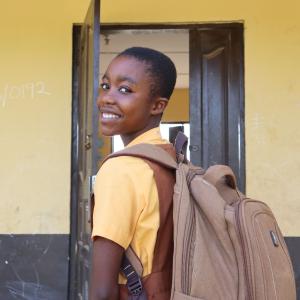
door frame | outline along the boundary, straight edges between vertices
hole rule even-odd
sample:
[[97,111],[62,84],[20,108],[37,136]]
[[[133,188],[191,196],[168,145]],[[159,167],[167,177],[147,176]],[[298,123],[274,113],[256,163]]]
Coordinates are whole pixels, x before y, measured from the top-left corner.
[[[76,244],[77,220],[77,178],[76,174],[77,168],[77,161],[78,155],[76,145],[76,141],[78,118],[78,74],[79,46],[81,25],[79,24],[73,24],[73,41],[72,48],[73,52],[72,57],[72,126],[71,163],[71,182],[70,219],[70,233],[69,256],[70,254],[69,269],[68,299],[71,300],[72,290],[76,284],[74,275],[72,271],[76,269],[74,257]],[[204,30],[215,29],[221,29],[238,28],[243,31],[245,25],[241,22],[226,23],[186,23],[182,24],[174,23],[169,23],[165,24],[161,23],[150,24],[136,23],[125,23],[119,24],[101,23],[100,28],[100,32],[104,30],[148,30],[181,29],[191,30],[200,29]],[[241,66],[240,73],[242,77],[241,95],[240,104],[241,109],[240,112],[241,120],[244,120],[245,108],[244,91],[245,86],[244,75],[244,39],[243,41],[242,49],[243,53],[243,63]],[[245,133],[244,124],[242,124],[241,133],[241,164],[243,176],[243,186],[245,186]]]
[[72,113],[71,120],[72,118],[71,133],[71,181],[70,196],[71,200],[70,207],[70,227],[69,250],[68,294],[68,300],[74,299],[74,295],[76,284],[76,254],[77,234],[78,204],[78,167],[78,140],[79,108],[78,104],[79,92],[79,71],[80,49],[80,43],[81,25],[75,24],[74,23],[72,33],[72,106]]

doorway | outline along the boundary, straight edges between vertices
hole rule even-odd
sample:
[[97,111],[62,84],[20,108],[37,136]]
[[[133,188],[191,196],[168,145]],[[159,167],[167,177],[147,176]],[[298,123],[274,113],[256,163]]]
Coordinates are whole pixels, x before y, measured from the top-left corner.
[[[194,164],[199,165],[206,168],[213,164],[227,164],[233,169],[237,177],[238,186],[241,191],[245,192],[245,148],[244,125],[244,59],[243,36],[243,24],[238,23],[231,24],[157,25],[153,26],[149,25],[102,25],[100,33],[101,38],[100,47],[100,78],[113,57],[126,48],[136,45],[150,47],[163,52],[175,62],[178,74],[177,83],[162,122],[162,132],[167,132],[163,128],[169,124],[183,123],[190,125],[189,136],[190,144],[188,154]],[[103,138],[104,146],[102,155],[105,156],[116,149],[120,149],[120,140],[116,137],[112,142]],[[168,138],[169,132],[164,137]]]
[[[121,51],[130,46],[144,46],[154,48],[163,52],[173,59],[177,68],[178,76],[176,88],[162,122],[162,132],[166,132],[165,137],[172,138],[174,131],[183,129],[190,138],[189,154],[192,162],[205,167],[214,164],[226,164],[231,166],[237,176],[240,191],[245,191],[245,148],[244,117],[244,61],[243,38],[243,24],[239,23],[232,24],[154,25],[101,25],[100,32],[100,78],[106,68],[109,61]],[[91,181],[85,183],[83,198],[78,191],[78,178],[82,178],[82,174],[78,168],[78,159],[85,159],[79,155],[87,156],[92,144],[93,136],[83,133],[82,146],[76,137],[81,130],[82,113],[79,107],[89,107],[85,101],[90,97],[79,97],[81,83],[78,75],[83,41],[79,38],[81,29],[77,26],[74,31],[73,42],[73,119],[74,121],[72,135],[76,141],[72,143],[72,181],[71,204],[70,279],[70,299],[87,299],[88,291],[89,259],[91,251],[90,243],[88,238],[91,232],[90,219],[91,206],[88,197]],[[97,124],[86,124],[87,118],[83,118],[85,127],[92,126],[98,146],[97,156],[93,156],[89,161],[91,167],[86,174],[85,178],[91,178],[96,172],[103,157],[116,149],[117,141],[102,137]],[[91,77],[86,76],[83,91],[87,90],[88,83]],[[98,68],[99,64],[93,67]],[[80,146],[82,150],[78,152]]]

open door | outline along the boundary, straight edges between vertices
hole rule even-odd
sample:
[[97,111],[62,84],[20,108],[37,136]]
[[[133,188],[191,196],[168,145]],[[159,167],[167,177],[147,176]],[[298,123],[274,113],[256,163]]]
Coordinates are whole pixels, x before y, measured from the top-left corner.
[[72,167],[71,200],[71,224],[70,259],[69,299],[75,300],[79,299],[84,300],[88,299],[90,268],[91,246],[91,232],[90,213],[91,209],[90,198],[92,177],[96,174],[98,167],[98,111],[96,103],[99,81],[99,60],[100,0],[92,0],[84,22],[81,26],[74,26],[73,39],[73,53],[78,53],[76,58],[73,54],[73,59],[76,63],[73,68],[73,78],[76,88],[73,92],[72,123]]
[[243,24],[229,24],[220,26],[208,26],[190,31],[190,113],[191,135],[190,139],[191,161],[195,164],[207,168],[212,165],[217,164],[225,164],[230,166],[234,171],[237,178],[239,189],[244,192],[245,190],[245,170],[244,103],[243,58]]

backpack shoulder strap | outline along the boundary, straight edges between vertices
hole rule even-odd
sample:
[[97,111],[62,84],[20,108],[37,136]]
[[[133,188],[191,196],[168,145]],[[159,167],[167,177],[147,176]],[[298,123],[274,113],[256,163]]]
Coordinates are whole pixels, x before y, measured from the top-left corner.
[[124,254],[123,259],[121,263],[121,270],[126,278],[127,278],[127,282],[126,284],[128,291],[130,295],[129,299],[146,300],[147,300],[147,297],[145,289],[143,287],[142,279],[143,267],[139,259],[135,254],[131,247],[129,247]]
[[176,151],[177,159],[181,162],[187,162],[187,151],[188,139],[186,135],[183,132],[179,131],[176,137],[174,145]]
[[126,250],[124,254],[128,260],[132,265],[132,266],[136,272],[137,272],[138,276],[142,277],[143,271],[143,266],[140,260],[136,254],[135,253],[131,246],[129,246]]
[[158,163],[163,166],[172,169],[177,169],[177,162],[164,150],[158,146],[157,146],[150,144],[143,143],[129,147],[117,152],[113,153],[106,157],[102,164],[107,160],[114,157],[123,156],[130,156],[137,157],[150,160],[151,161]]

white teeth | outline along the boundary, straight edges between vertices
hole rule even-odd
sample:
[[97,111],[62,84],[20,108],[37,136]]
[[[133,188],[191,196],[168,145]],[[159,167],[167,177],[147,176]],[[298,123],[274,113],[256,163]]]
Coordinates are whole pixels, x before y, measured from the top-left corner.
[[103,120],[104,119],[117,119],[120,117],[118,115],[110,113],[102,113]]

